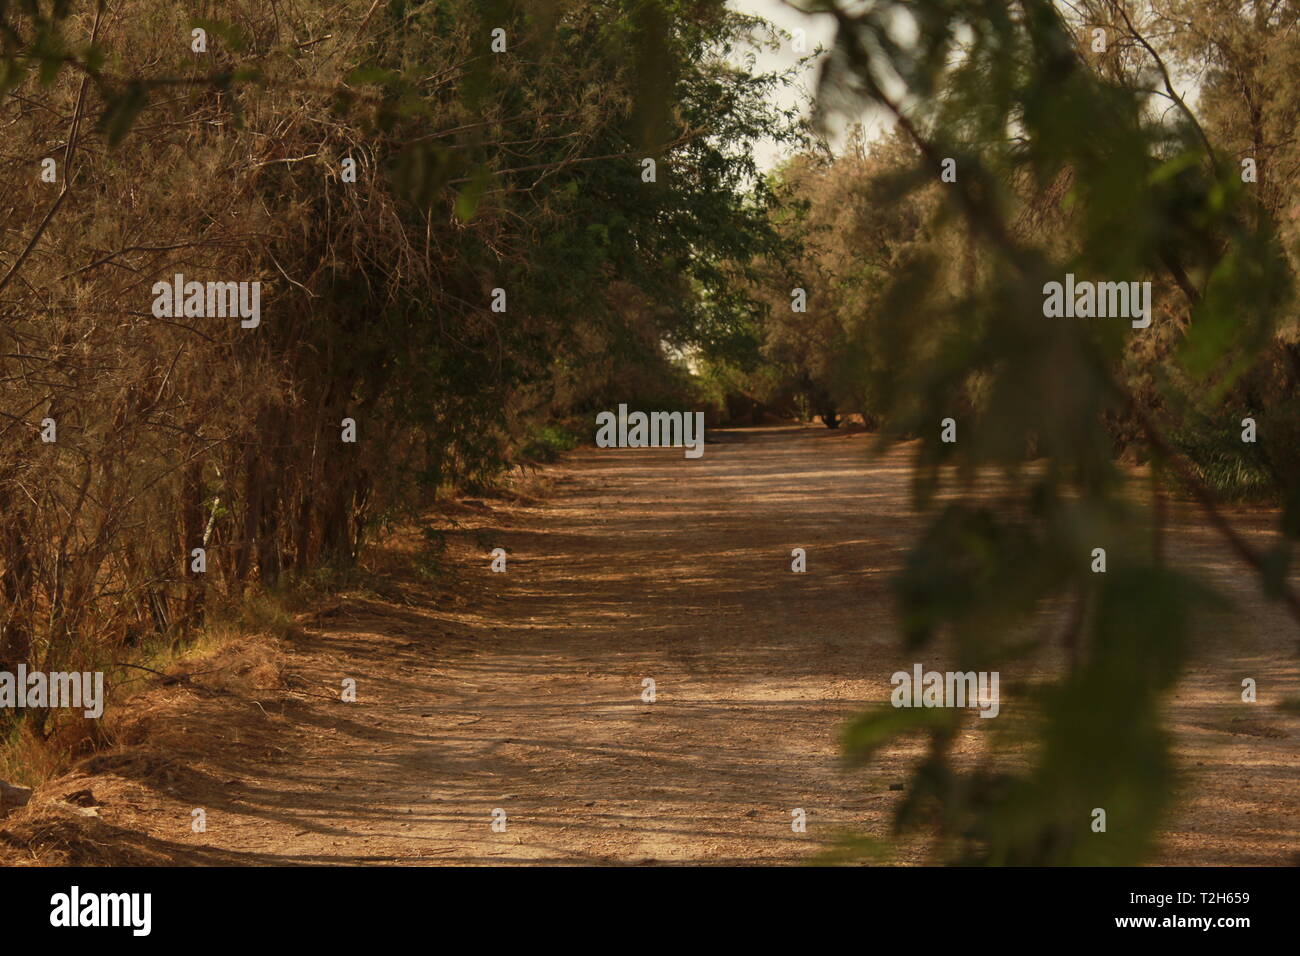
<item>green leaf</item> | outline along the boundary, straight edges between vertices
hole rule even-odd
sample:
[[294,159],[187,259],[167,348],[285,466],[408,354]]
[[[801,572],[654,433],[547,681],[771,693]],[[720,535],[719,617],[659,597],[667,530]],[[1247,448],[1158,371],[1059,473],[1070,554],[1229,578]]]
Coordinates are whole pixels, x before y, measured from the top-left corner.
[[485,166],[480,166],[473,173],[468,184],[461,191],[457,198],[455,205],[455,215],[460,221],[465,222],[472,220],[492,178],[490,170]]
[[133,81],[124,92],[109,99],[99,120],[98,127],[105,135],[110,146],[115,146],[123,140],[137,116],[147,104],[147,96],[142,84]]
[[1265,551],[1263,556],[1262,583],[1265,594],[1269,597],[1275,599],[1282,597],[1284,593],[1290,565],[1291,549],[1289,541],[1283,541]]
[[345,82],[352,86],[379,85],[393,85],[401,81],[401,74],[397,71],[374,66],[358,67],[346,75]]
[[0,63],[0,98],[22,82],[26,74],[26,65],[15,59],[7,59]]
[[842,742],[846,755],[851,764],[860,764],[868,761],[877,749],[899,735],[919,731],[951,727],[959,717],[956,708],[938,707],[903,707],[883,706],[859,716],[852,721],[844,732]]
[[195,18],[190,21],[190,28],[202,28],[210,34],[218,37],[233,51],[243,53],[247,48],[247,41],[242,31],[237,25],[220,20],[201,18]]
[[1202,153],[1198,150],[1186,150],[1160,165],[1150,174],[1148,181],[1150,185],[1157,185],[1174,179],[1186,171],[1197,167],[1202,162]]

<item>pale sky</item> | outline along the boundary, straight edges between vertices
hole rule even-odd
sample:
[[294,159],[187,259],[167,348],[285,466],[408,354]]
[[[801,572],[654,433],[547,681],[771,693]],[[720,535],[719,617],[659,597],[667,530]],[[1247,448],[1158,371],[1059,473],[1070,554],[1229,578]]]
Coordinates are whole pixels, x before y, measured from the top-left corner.
[[[810,52],[820,46],[830,48],[835,30],[833,19],[824,14],[810,15],[804,13],[786,0],[728,0],[728,6],[738,11],[759,16],[792,34],[798,29],[806,30],[806,49]],[[765,50],[757,52],[756,72],[770,72],[793,67],[805,53],[796,53],[788,40],[779,51]],[[775,144],[759,142],[755,149],[755,157],[762,168],[770,168],[785,158]],[[815,91],[817,70],[814,65],[805,70],[801,86],[802,93],[810,95]],[[799,94],[790,90],[780,103],[784,106],[798,102]],[[840,132],[846,124],[837,120],[832,128]],[[838,137],[833,137],[833,145],[838,146]],[[877,124],[867,123],[868,129],[873,129]]]
[[[830,48],[834,35],[834,20],[826,14],[808,15],[798,9],[799,0],[728,0],[728,6],[735,10],[761,17],[791,33],[800,28],[806,31],[807,50],[811,51],[819,45]],[[779,51],[758,51],[755,69],[760,72],[768,72],[794,66],[803,54],[795,53],[787,41]],[[1175,86],[1194,111],[1199,97],[1199,77],[1186,75],[1174,62],[1173,67]],[[761,168],[769,169],[785,158],[775,144],[759,142],[755,148],[755,157]],[[874,138],[887,124],[881,111],[873,109],[854,118],[865,126],[869,139]],[[817,70],[815,66],[806,69],[801,86],[804,93],[813,94],[816,84]],[[841,134],[848,124],[847,120],[836,118],[831,129]],[[782,105],[797,103],[798,94],[791,91],[784,99]],[[838,149],[842,144],[842,136],[832,136],[832,146]]]

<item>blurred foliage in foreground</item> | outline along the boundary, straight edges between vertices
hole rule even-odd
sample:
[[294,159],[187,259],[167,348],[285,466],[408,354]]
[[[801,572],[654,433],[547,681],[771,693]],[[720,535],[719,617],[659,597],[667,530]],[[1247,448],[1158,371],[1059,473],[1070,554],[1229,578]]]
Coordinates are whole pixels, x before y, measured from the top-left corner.
[[[914,497],[932,520],[897,581],[906,649],[920,661],[949,660],[956,671],[998,671],[1017,696],[1017,720],[1004,716],[982,728],[979,757],[952,757],[974,716],[959,709],[881,709],[857,719],[845,736],[851,758],[866,762],[901,734],[922,733],[929,744],[897,813],[896,827],[937,834],[934,858],[961,864],[1133,864],[1147,857],[1178,782],[1160,709],[1188,659],[1193,622],[1218,599],[1167,562],[1162,545],[1164,492],[1174,482],[1196,497],[1267,591],[1300,608],[1285,582],[1300,511],[1300,360],[1294,294],[1298,149],[1295,139],[1300,10],[1294,3],[1052,3],[1047,0],[880,0],[805,5],[837,19],[838,34],[821,78],[821,106],[875,103],[893,131],[871,145],[857,137],[840,157],[805,155],[782,170],[783,187],[802,200],[803,213],[781,224],[810,238],[802,270],[812,291],[808,317],[773,302],[765,341],[771,356],[830,395],[830,404],[881,426],[883,438],[920,437]],[[1156,310],[1150,329],[1133,329],[1125,318],[1044,318],[1044,285],[1070,274],[1096,281],[1151,281]],[[1270,552],[1257,552],[1221,523],[1214,493],[1246,490],[1283,503],[1282,532]],[[1150,484],[1126,481],[1117,454],[1127,449],[1152,465]],[[1202,75],[1199,115],[1186,106],[1171,76]],[[1055,655],[1062,663],[1059,679],[1030,686],[1025,676]],[[1259,444],[1240,441],[1245,416],[1258,420]],[[957,442],[941,442],[941,420],[956,420]],[[1244,158],[1256,160],[1259,181],[1243,182]],[[1093,573],[1096,548],[1106,549],[1106,573]],[[1091,830],[1098,807],[1108,816],[1105,834]],[[955,182],[940,177],[947,159],[955,159]]]

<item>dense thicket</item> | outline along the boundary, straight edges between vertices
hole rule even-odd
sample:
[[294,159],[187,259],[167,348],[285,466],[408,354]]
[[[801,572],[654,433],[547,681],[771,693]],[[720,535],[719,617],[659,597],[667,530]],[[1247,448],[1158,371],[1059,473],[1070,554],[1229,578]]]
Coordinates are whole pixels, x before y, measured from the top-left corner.
[[[185,634],[213,601],[308,570],[353,561],[368,531],[448,487],[485,483],[537,443],[546,423],[638,392],[681,402],[673,347],[725,351],[753,338],[754,304],[725,284],[728,264],[775,254],[779,243],[747,146],[756,134],[796,135],[793,117],[771,112],[764,95],[783,80],[729,66],[731,49],[765,28],[712,2],[261,2],[0,4],[3,40],[0,277],[0,668],[101,669],[126,645]],[[188,281],[261,281],[261,325],[246,329],[237,318],[155,315],[153,286],[178,274]],[[193,549],[206,549],[206,572],[192,571]],[[343,420],[355,421],[356,443],[343,442]],[[205,30],[206,51],[194,51],[194,29]]]

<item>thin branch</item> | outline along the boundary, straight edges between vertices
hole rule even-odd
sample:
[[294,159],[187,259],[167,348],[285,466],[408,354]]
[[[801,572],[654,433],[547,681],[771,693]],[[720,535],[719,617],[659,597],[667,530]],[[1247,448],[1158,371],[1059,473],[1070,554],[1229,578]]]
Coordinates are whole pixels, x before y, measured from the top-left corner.
[[[84,111],[85,96],[90,80],[89,75],[84,75],[80,85],[64,156],[64,182],[59,194],[51,205],[26,246],[0,280],[0,291],[4,290],[34,250],[52,219],[64,202],[71,187],[73,175],[73,159],[78,139],[80,124]],[[97,7],[90,40],[91,47],[97,40],[103,8],[101,4]]]

